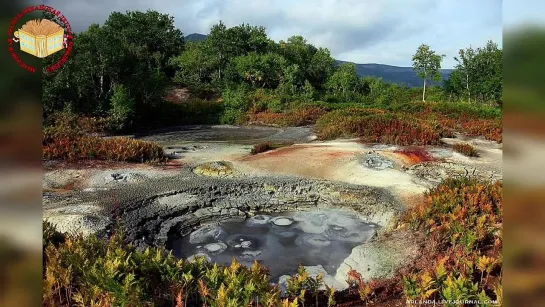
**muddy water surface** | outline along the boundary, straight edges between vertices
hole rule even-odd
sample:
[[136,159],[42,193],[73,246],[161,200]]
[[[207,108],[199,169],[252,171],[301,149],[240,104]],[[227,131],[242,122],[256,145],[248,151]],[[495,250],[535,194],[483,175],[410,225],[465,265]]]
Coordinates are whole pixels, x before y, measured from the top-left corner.
[[235,256],[242,264],[250,266],[255,259],[269,267],[271,276],[273,280],[282,275],[295,273],[300,263],[307,266],[316,265],[322,265],[328,273],[334,275],[338,267],[351,252],[352,248],[369,240],[377,229],[376,225],[364,222],[355,216],[339,211],[287,212],[281,215],[257,215],[243,222],[233,223],[211,224],[203,226],[189,235],[174,242],[172,246],[173,252],[177,257],[190,258],[196,255],[205,257],[221,264],[229,264]]

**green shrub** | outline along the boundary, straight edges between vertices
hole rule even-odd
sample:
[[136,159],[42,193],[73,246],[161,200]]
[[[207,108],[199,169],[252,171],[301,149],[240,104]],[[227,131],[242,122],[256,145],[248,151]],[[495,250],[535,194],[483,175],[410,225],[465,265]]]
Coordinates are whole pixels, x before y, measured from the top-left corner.
[[240,87],[236,89],[228,89],[222,93],[223,100],[224,112],[219,120],[223,124],[233,124],[240,123],[245,121],[245,114],[250,108],[252,103],[249,95],[249,91],[245,87]]
[[292,110],[285,112],[281,113],[267,112],[263,112],[249,115],[249,120],[251,124],[255,124],[271,126],[291,127],[296,126],[302,126],[306,125],[313,124],[326,112],[325,110],[317,107],[299,107]]
[[123,85],[119,85],[114,88],[112,96],[110,100],[111,104],[111,108],[109,114],[108,120],[112,130],[123,130],[131,125],[131,119],[134,113],[135,100],[131,98],[127,88]]
[[412,114],[433,113],[441,115],[449,118],[458,119],[462,117],[485,119],[494,119],[501,118],[502,112],[501,108],[487,106],[460,102],[455,103],[441,102],[408,102],[410,103],[395,104],[389,107],[388,109],[394,112],[399,112]]
[[220,123],[223,124],[242,124],[246,122],[247,118],[246,119],[246,114],[244,111],[236,109],[230,108],[226,108],[220,118]]
[[502,114],[501,108],[478,104],[473,104],[461,102],[453,103],[440,102],[442,103],[435,103],[431,105],[432,111],[452,118],[459,118],[465,116],[482,119],[496,119],[501,118]]

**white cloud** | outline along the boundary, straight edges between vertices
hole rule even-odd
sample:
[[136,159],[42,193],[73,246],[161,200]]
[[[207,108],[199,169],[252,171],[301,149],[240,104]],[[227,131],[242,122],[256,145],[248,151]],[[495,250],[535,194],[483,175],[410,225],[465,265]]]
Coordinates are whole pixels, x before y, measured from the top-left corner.
[[471,45],[478,46],[484,45],[489,38],[501,44],[501,0],[297,0],[182,0],[158,0],[154,1],[134,0],[107,1],[103,0],[49,0],[50,4],[63,12],[71,21],[73,28],[83,30],[92,22],[102,23],[112,11],[139,10],[153,9],[174,16],[178,27],[186,34],[197,33],[207,34],[212,25],[222,20],[229,26],[245,23],[265,26],[271,38],[276,40],[285,39],[293,35],[301,35],[314,45],[330,49],[333,55],[339,59],[361,63],[381,63],[406,66],[410,66],[412,55],[419,44],[426,43],[439,52],[447,55],[443,67],[452,67],[453,63],[452,57],[457,54],[458,49]]

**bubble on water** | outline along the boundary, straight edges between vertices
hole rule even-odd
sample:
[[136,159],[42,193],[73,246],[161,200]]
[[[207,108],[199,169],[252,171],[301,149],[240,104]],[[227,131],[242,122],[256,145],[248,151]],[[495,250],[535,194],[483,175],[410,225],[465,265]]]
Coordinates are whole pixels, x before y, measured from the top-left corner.
[[189,241],[192,244],[207,243],[205,242],[215,241],[224,238],[227,234],[220,226],[214,225],[205,225],[190,234]]
[[211,243],[204,246],[204,249],[211,253],[218,254],[226,250],[227,249],[227,245],[225,243],[221,242],[217,242],[215,243]]
[[340,226],[336,225],[328,225],[327,229],[324,231],[324,235],[329,239],[334,240],[342,240],[348,231],[345,227]]
[[353,227],[357,227],[363,224],[363,221],[354,216],[349,216],[335,212],[331,212],[328,216],[326,223],[330,225],[335,225],[344,227],[348,229]]
[[238,234],[234,234],[228,236],[225,241],[227,245],[235,248],[257,248],[261,246],[261,242],[265,239],[258,236],[251,236]]
[[292,218],[281,216],[279,217],[278,217],[271,219],[271,223],[272,223],[277,226],[290,226],[294,222]]
[[318,261],[325,267],[338,266],[335,262],[340,262],[347,257],[354,246],[371,240],[379,226],[367,222],[348,212],[325,209],[321,211],[310,211],[291,212],[272,216],[259,214],[243,222],[227,223],[219,225],[207,224],[192,233],[193,242],[204,241],[190,246],[202,246],[192,252],[188,249],[189,254],[196,254],[191,257],[200,256],[222,263],[229,263],[233,257],[237,257],[241,264],[251,266],[254,260],[262,261],[271,268],[272,275],[289,273],[290,267],[296,269],[298,263],[311,263]]
[[259,250],[244,250],[246,251],[242,252],[241,257],[247,259],[251,259],[255,258],[260,255],[261,255],[262,252]]
[[294,215],[294,219],[298,222],[297,228],[301,229],[303,232],[313,234],[319,234],[323,233],[326,229],[324,223],[327,218],[327,215],[323,213],[309,212],[299,212]]
[[319,247],[317,248],[325,247],[329,246],[332,242],[325,237],[326,236],[320,235],[316,235],[310,234],[312,235],[303,235],[298,237],[295,241],[296,244],[301,247]]
[[246,225],[249,227],[262,226],[267,224],[271,218],[269,215],[258,215],[250,217],[246,222]]

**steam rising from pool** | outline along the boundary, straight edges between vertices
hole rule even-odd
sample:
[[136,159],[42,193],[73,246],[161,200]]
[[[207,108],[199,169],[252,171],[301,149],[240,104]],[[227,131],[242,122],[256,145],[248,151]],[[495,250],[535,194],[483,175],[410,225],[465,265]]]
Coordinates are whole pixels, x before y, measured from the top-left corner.
[[243,222],[223,223],[219,225],[211,224],[205,225],[185,237],[173,242],[172,247],[174,255],[183,258],[192,258],[196,256],[201,256],[222,264],[230,264],[234,256],[244,265],[250,266],[255,259],[269,267],[271,276],[274,280],[282,275],[295,273],[300,263],[307,266],[322,265],[329,274],[334,274],[340,264],[350,255],[352,248],[371,239],[377,228],[375,224],[366,223],[355,216],[344,212],[329,210],[323,211],[284,213],[280,215],[256,215]]

